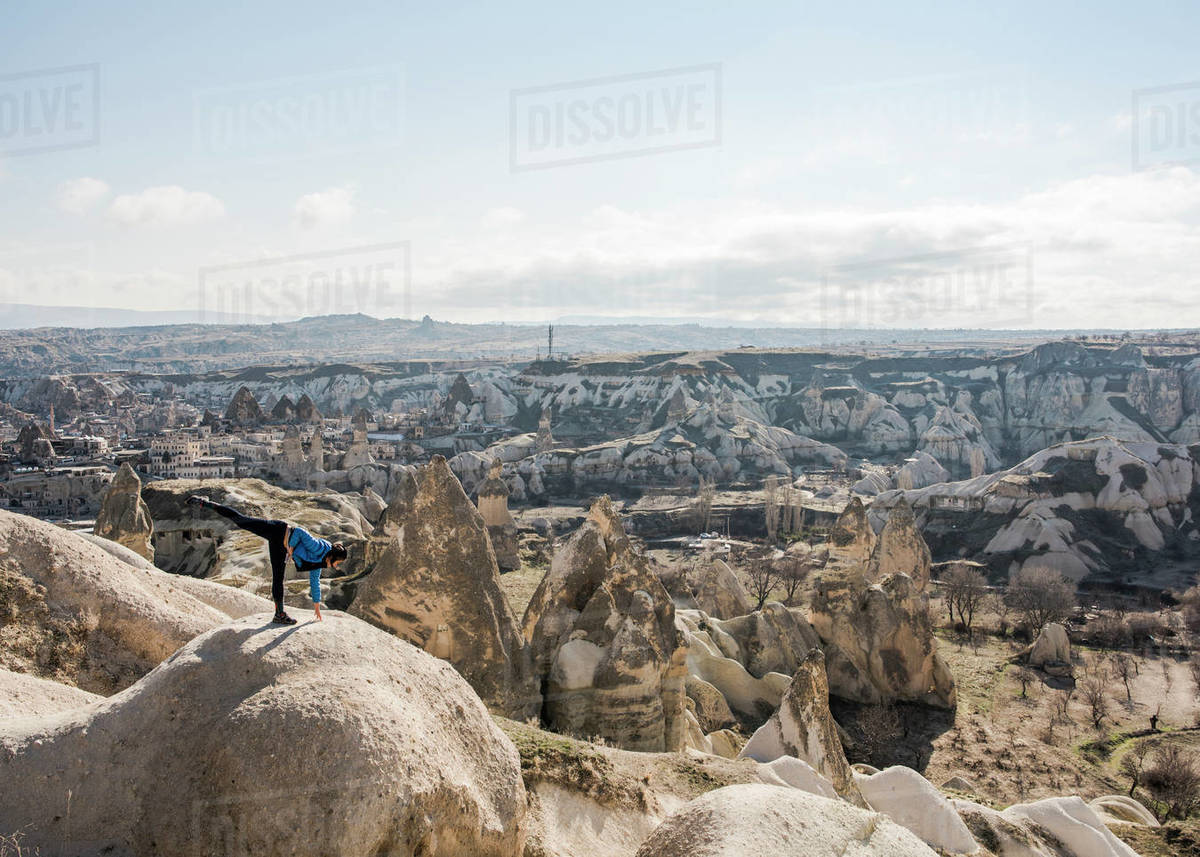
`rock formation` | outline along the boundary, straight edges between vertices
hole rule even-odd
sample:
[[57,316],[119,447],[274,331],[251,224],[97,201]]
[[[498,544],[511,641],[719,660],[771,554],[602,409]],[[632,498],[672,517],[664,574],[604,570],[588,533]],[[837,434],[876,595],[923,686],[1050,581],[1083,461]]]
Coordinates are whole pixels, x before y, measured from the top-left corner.
[[24,717],[49,715],[79,707],[101,700],[102,696],[86,692],[72,686],[27,674],[0,669],[0,719],[7,717]]
[[784,755],[801,759],[830,781],[839,795],[858,806],[866,806],[843,750],[837,726],[829,710],[829,692],[822,651],[815,648],[808,652],[796,671],[778,709],[765,724],[756,731],[738,756],[768,763]]
[[733,785],[711,791],[684,805],[667,817],[640,846],[635,857],[745,857],[749,855],[804,855],[808,857],[935,857],[935,853],[913,834],[880,815],[839,800],[833,800],[793,788],[765,785]]
[[875,545],[875,536],[868,520],[866,509],[859,497],[853,497],[836,521],[830,533],[829,540],[832,550],[836,550],[838,559],[847,564],[864,562],[870,557]]
[[154,548],[152,543],[153,525],[148,507],[141,497],[141,481],[128,462],[123,463],[112,481],[104,498],[93,529],[95,534],[123,545],[151,562],[154,558]]
[[238,615],[271,610],[270,602],[207,581],[176,577],[159,570],[129,551],[130,562],[118,558],[127,548],[104,540],[110,551],[78,535],[30,517],[0,511],[0,581],[7,596],[0,604],[5,632],[0,635],[0,667],[13,668],[72,684],[89,691],[110,693],[128,686],[193,637]]
[[543,718],[553,730],[569,734],[597,736],[626,749],[653,751],[676,750],[684,746],[684,683],[687,651],[675,629],[675,607],[647,560],[631,544],[607,496],[594,502],[586,521],[556,553],[551,566],[529,603],[523,622],[524,636],[532,645],[535,669],[542,680],[545,698]]
[[1060,676],[1067,676],[1073,673],[1070,641],[1064,626],[1058,623],[1047,623],[1040,631],[1032,645],[1023,653],[1030,666],[1039,668],[1051,675]]
[[537,713],[542,704],[529,663],[529,654],[500,586],[498,568],[483,519],[442,457],[437,455],[414,479],[416,490],[411,496],[403,492],[389,508],[381,525],[396,531],[366,577],[358,583],[349,611],[453,664],[489,706],[519,720]]
[[873,582],[888,574],[903,573],[910,577],[918,590],[926,590],[931,574],[931,556],[929,548],[916,525],[912,507],[902,499],[891,508],[886,523],[878,538],[869,562],[869,576]]
[[716,619],[729,619],[751,613],[751,600],[740,580],[723,560],[714,557],[697,563],[688,573],[687,581],[699,609]]
[[854,781],[871,808],[882,813],[898,824],[914,833],[940,853],[957,854],[970,854],[978,851],[978,845],[970,831],[953,806],[931,783],[915,770],[900,766],[893,766],[868,776],[857,775]]
[[320,424],[323,418],[321,413],[307,393],[304,393],[296,403],[295,410],[295,416],[296,420],[302,423],[313,423]]
[[264,415],[261,406],[251,391],[247,387],[243,386],[237,390],[225,412],[225,419],[234,425],[246,427],[258,425],[263,421]]
[[517,752],[464,681],[449,666],[350,617],[332,613],[323,621],[281,630],[256,617],[224,625],[191,641],[129,691],[90,706],[49,717],[0,719],[0,829],[22,832],[30,852],[184,856],[247,853],[293,857],[387,853],[516,857],[524,845],[526,800]]
[[[877,525],[902,496],[922,518],[925,536],[938,557],[966,558],[986,564],[996,572],[1008,573],[1027,567],[1050,568],[1077,582],[1091,575],[1114,581],[1140,572],[1155,553],[1167,550],[1188,552],[1200,537],[1194,498],[1200,486],[1195,445],[1117,440],[1109,436],[1059,444],[1038,452],[1016,466],[973,479],[930,486],[919,490],[882,492],[872,504],[870,515]],[[970,538],[964,538],[964,524],[971,528],[983,523]],[[1104,551],[1095,547],[1103,539]]]
[[479,511],[487,527],[500,569],[504,571],[517,569],[520,565],[518,535],[516,523],[507,507],[510,491],[502,476],[502,462],[498,459],[494,459],[489,470],[488,477],[479,487],[477,493],[477,502]]
[[296,412],[295,405],[290,397],[285,394],[276,403],[271,411],[271,417],[273,421],[280,422],[291,422],[295,420],[296,416]]
[[953,675],[938,653],[928,612],[927,597],[905,573],[891,574],[863,589],[859,573],[826,570],[816,585],[811,614],[813,627],[822,638],[831,693],[841,698],[862,703],[904,700],[953,709],[957,701]]

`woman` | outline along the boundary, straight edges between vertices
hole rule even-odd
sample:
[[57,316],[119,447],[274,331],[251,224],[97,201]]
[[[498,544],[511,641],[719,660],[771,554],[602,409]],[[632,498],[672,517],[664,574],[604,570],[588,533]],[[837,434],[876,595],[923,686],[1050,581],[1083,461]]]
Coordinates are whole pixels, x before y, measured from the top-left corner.
[[284,521],[246,516],[232,508],[193,494],[186,502],[193,507],[208,508],[230,520],[238,527],[265,539],[268,544],[272,573],[272,597],[277,608],[272,621],[277,624],[292,625],[297,621],[284,612],[284,572],[287,560],[291,557],[298,571],[309,572],[310,592],[317,621],[322,621],[320,606],[320,575],[323,568],[337,568],[348,554],[342,542],[334,543],[315,537],[301,527],[293,526]]

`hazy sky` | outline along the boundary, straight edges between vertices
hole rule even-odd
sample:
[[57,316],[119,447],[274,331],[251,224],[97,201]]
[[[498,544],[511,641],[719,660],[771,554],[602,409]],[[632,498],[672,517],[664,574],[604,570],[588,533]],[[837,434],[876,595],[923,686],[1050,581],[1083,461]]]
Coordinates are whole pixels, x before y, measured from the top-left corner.
[[349,310],[465,321],[605,316],[836,326],[1178,327],[1199,325],[1200,87],[1195,3],[945,3],[562,4],[214,3],[6,3],[0,92],[0,302],[215,311],[280,316]]

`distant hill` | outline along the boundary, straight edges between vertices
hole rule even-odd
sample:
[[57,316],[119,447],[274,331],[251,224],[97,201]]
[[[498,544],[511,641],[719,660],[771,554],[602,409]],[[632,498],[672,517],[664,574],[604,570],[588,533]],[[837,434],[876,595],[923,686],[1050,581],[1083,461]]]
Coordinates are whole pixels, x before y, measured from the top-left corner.
[[[107,307],[62,306],[45,306],[28,304],[0,303],[0,330],[8,330],[53,327],[94,328],[112,328],[195,323],[199,320],[195,311],[146,311]],[[220,324],[234,321],[233,317],[226,314],[210,313],[212,323]],[[262,318],[261,322],[268,323],[278,319]]]
[[[531,360],[545,355],[546,331],[542,324],[464,324],[431,320],[379,319],[360,314],[312,317],[294,321],[251,324],[178,323],[187,313],[144,313],[115,309],[61,308],[9,305],[0,307],[0,377],[26,377],[57,373],[128,371],[160,373],[195,373],[256,365],[294,365],[388,361],[424,358],[443,360]],[[668,324],[555,324],[555,356],[759,348],[825,348],[854,345],[891,352],[938,348],[989,349],[1028,346],[1075,331],[929,330],[867,330],[764,327],[760,328]]]

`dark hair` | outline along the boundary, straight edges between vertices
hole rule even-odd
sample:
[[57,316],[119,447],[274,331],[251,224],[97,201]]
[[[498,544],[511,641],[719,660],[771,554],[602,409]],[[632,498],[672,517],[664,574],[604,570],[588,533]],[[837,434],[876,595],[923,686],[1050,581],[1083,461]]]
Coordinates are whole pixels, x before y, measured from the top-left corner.
[[348,553],[347,549],[340,541],[333,544],[327,556],[331,567],[333,562],[343,560],[347,557]]

